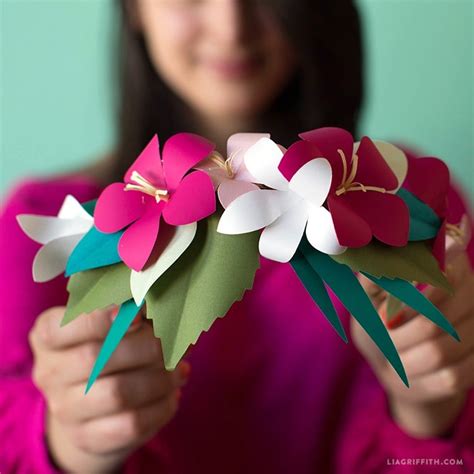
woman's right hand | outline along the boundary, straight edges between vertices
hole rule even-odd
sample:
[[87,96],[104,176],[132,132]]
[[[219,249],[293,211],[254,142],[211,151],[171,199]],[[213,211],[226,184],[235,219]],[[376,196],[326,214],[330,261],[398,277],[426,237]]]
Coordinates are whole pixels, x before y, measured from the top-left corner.
[[116,310],[99,310],[87,315],[83,315],[64,327],[59,327],[66,308],[56,307],[43,312],[37,319],[29,335],[30,344],[34,355],[33,380],[46,399],[48,408],[46,433],[51,457],[60,469],[69,472],[105,473],[117,470],[130,453],[151,438],[172,418],[177,409],[181,388],[186,382],[190,368],[187,362],[182,361],[174,372],[165,371],[160,342],[154,335],[152,326],[139,315],[134,322],[86,396],[84,392],[87,380],[102,343],[109,329]]

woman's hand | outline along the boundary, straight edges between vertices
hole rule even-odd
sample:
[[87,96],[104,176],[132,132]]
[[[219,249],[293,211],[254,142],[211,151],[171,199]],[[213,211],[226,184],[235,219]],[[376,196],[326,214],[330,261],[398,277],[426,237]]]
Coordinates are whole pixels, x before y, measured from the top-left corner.
[[[381,353],[357,322],[351,317],[351,330],[353,339],[360,352],[366,357],[387,392],[393,417],[401,427],[411,435],[419,437],[432,437],[441,435],[447,432],[463,408],[467,391],[474,386],[474,275],[466,253],[461,253],[448,267],[448,277],[454,289],[454,294],[450,295],[441,289],[429,288],[425,291],[426,296],[439,308],[455,328],[460,336],[461,342],[455,340],[422,315],[417,314],[409,308],[405,308],[398,326],[390,330],[391,337],[399,353],[410,383],[410,388],[406,387]],[[381,315],[385,320],[386,294],[368,280],[361,276],[361,282]]]
[[87,395],[84,394],[85,385],[102,343],[109,329],[116,310],[101,310],[80,317],[60,329],[60,323],[65,311],[64,306],[48,309],[40,315],[30,333],[30,342],[34,356],[33,379],[46,398],[48,407],[47,436],[51,456],[59,468],[68,472],[112,472],[119,467],[130,453],[149,439],[171,419],[177,410],[180,389],[189,374],[189,364],[183,361],[174,372],[165,371],[159,339],[154,337],[151,325],[138,316]]

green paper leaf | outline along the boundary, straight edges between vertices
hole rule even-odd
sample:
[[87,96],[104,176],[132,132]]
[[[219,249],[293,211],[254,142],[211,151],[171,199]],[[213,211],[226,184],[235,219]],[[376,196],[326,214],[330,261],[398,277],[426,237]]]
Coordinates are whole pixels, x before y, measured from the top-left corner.
[[425,242],[409,242],[405,247],[392,247],[377,241],[373,241],[365,247],[357,248],[349,248],[343,253],[339,255],[332,255],[331,258],[340,263],[346,264],[354,271],[363,271],[376,277],[399,278],[410,281],[425,283],[451,291],[451,286],[440,269],[438,263]]
[[409,385],[405,371],[396,348],[378,314],[364,290],[350,268],[346,265],[338,263],[327,255],[313,249],[304,237],[300,245],[300,249],[312,267],[333,291],[342,303],[364,329],[379,348],[408,388]]
[[399,299],[404,303],[425,316],[446,332],[459,341],[459,337],[456,331],[452,325],[433,303],[428,299],[412,284],[399,278],[392,280],[383,277],[379,278],[363,273],[370,279],[379,286],[392,295]]
[[168,370],[173,370],[189,346],[195,343],[201,332],[207,331],[216,319],[225,315],[233,303],[243,297],[244,292],[252,287],[255,273],[259,265],[258,242],[259,234],[255,232],[241,235],[226,235],[215,232],[220,215],[216,214],[200,222],[193,242],[173,266],[166,271],[148,292],[146,297],[147,317],[153,320],[155,336],[161,339],[165,365]]
[[136,305],[133,300],[129,300],[122,304],[116,317],[112,324],[100,350],[99,354],[95,362],[87,383],[85,393],[86,395],[97,378],[98,377],[127,331],[141,307]]
[[315,272],[302,253],[298,250],[290,262],[295,272],[316,304],[329,322],[346,344],[348,340],[343,327],[326,289],[324,283],[319,274]]
[[130,275],[131,271],[125,264],[120,263],[114,265],[86,271],[72,275],[69,281],[68,286],[69,298],[66,311],[61,324],[63,326],[73,320],[82,313],[89,313],[94,310],[104,308],[109,305],[114,304],[119,305],[131,298],[130,281]]
[[400,188],[396,195],[402,198],[409,208],[410,219],[409,234],[409,241],[415,241],[426,240],[434,238],[437,234],[441,225],[441,221],[433,209],[420,200],[407,190],[403,188]]
[[118,243],[124,232],[124,231],[109,234],[100,232],[97,228],[93,227],[83,237],[76,246],[70,256],[67,262],[65,273],[67,277],[79,272],[110,265],[121,262],[121,259],[118,253]]

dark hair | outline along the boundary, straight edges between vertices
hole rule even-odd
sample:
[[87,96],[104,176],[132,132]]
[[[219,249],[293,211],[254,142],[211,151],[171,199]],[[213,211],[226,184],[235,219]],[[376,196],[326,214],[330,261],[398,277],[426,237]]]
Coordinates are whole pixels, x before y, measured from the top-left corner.
[[[286,146],[296,139],[299,132],[322,126],[340,126],[356,134],[356,125],[363,98],[363,82],[362,41],[359,15],[352,0],[270,0],[267,7],[273,8],[299,55],[299,65],[294,76],[282,92],[259,118],[259,131],[270,132],[274,140]],[[126,5],[127,0],[120,0],[121,24],[119,36],[119,119],[114,178],[121,178],[126,169],[154,134],[158,133],[162,144],[169,136],[182,131],[196,132],[195,125],[187,119],[190,115],[186,104],[167,86],[156,72],[149,58],[142,35],[131,24]]]

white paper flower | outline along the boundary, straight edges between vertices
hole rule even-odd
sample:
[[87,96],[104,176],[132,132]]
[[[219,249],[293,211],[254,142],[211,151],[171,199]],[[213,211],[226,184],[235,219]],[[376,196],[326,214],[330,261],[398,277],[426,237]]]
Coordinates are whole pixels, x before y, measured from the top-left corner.
[[33,263],[33,280],[37,282],[47,282],[64,272],[68,258],[79,241],[93,227],[93,217],[87,213],[78,201],[71,195],[67,195],[57,216],[41,216],[25,214],[17,215],[17,221],[24,232],[33,240],[43,245],[36,254]]
[[[140,271],[132,270],[130,280],[131,293],[137,305],[141,305],[148,291],[153,285],[179,258],[191,244],[195,236],[197,229],[197,222],[185,225],[173,227],[169,226],[162,228],[157,248],[159,255],[157,259]],[[164,245],[163,249],[159,248]]]
[[239,196],[253,190],[257,190],[258,186],[254,182],[254,177],[247,171],[244,161],[245,154],[249,148],[262,138],[268,138],[271,136],[266,133],[236,133],[229,137],[227,144],[227,158],[224,159],[220,154],[214,153],[209,157],[197,166],[197,168],[207,172],[210,176],[214,184],[220,202],[223,207],[227,208],[229,204]]
[[264,228],[259,241],[259,251],[262,256],[280,262],[288,262],[295,254],[306,227],[306,235],[311,245],[319,251],[329,254],[340,254],[346,249],[339,245],[330,213],[323,205],[327,197],[331,185],[332,171],[329,162],[325,159],[319,157],[305,163],[288,182],[277,168],[283,156],[282,149],[269,138],[262,138],[247,150],[245,157],[245,166],[257,182],[273,189],[262,189],[251,191],[239,197],[230,204],[221,217],[217,231],[226,234],[241,234]]

